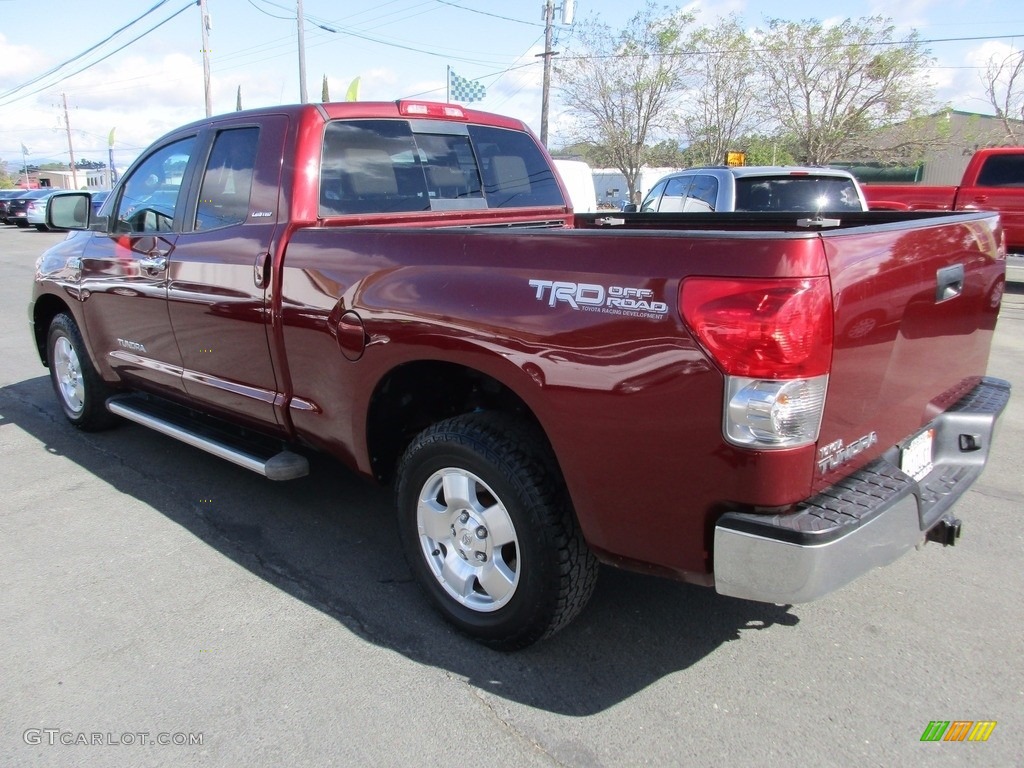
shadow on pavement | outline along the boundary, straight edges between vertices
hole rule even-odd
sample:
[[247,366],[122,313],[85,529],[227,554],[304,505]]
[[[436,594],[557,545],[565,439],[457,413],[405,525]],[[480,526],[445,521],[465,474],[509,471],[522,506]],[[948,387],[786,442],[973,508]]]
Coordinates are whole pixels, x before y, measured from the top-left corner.
[[258,577],[328,615],[369,642],[398,652],[416,662],[441,668],[496,696],[559,714],[585,716],[606,710],[662,678],[698,663],[724,644],[741,638],[742,631],[799,623],[788,607],[724,598],[704,588],[603,568],[593,600],[581,616],[559,635],[516,654],[503,654],[489,650],[458,634],[434,613],[414,583],[401,553],[389,491],[373,486],[324,456],[311,456],[311,476],[286,483],[274,483],[143,428],[127,423],[109,432],[89,434],[76,431],[59,414],[47,376],[42,376],[0,388],[0,426],[15,425],[37,439],[50,453],[61,454],[110,485],[158,511]]

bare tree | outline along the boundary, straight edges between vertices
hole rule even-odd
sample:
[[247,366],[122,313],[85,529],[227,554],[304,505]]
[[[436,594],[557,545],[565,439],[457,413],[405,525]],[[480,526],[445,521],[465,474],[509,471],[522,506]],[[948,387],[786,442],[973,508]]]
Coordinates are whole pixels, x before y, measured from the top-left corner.
[[1006,132],[1006,138],[1015,143],[1024,138],[1024,81],[1024,51],[1014,51],[1000,59],[994,55],[988,62],[985,73],[982,78],[989,100]]
[[933,89],[920,73],[931,60],[915,32],[897,41],[891,20],[873,17],[827,26],[817,21],[793,22],[771,19],[755,51],[766,84],[762,91],[764,108],[777,118],[783,131],[794,138],[797,160],[809,164],[825,164],[844,155],[891,157],[896,153],[905,157],[921,152],[930,141],[925,137],[908,131],[883,132],[878,131],[923,115],[931,105]]
[[629,20],[623,30],[615,32],[596,18],[581,23],[576,30],[577,49],[562,56],[556,71],[559,91],[565,108],[575,119],[572,141],[602,147],[601,155],[626,176],[630,201],[638,202],[637,178],[644,163],[649,144],[666,138],[677,130],[680,98],[691,69],[691,58],[681,54],[686,31],[695,19],[691,14],[660,9],[651,2]]
[[737,16],[731,16],[713,27],[702,27],[691,38],[696,81],[683,105],[683,124],[690,142],[690,161],[698,165],[723,164],[728,150],[737,149],[736,142],[741,136],[754,132],[764,120],[758,114],[756,65],[751,42]]

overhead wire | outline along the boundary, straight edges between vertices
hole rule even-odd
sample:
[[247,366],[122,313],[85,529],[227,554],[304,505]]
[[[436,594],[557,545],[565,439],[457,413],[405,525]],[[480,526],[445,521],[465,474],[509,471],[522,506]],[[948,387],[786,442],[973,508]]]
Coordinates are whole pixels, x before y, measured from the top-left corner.
[[[1,94],[0,99],[6,98],[56,73],[100,48],[143,19],[156,11],[162,6],[167,4],[171,0],[161,0],[141,15],[119,28],[102,40],[81,52],[35,77]],[[148,33],[147,32],[129,42],[133,42]]]

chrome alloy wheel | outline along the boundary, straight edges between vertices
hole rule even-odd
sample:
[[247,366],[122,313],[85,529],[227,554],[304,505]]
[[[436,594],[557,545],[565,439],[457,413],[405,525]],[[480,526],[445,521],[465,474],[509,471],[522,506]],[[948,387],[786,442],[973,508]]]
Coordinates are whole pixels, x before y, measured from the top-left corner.
[[66,336],[62,336],[57,339],[53,349],[53,364],[55,368],[59,393],[66,407],[76,415],[83,410],[85,402],[85,390],[79,358],[70,340]]
[[513,523],[504,505],[485,483],[473,473],[461,468],[445,468],[435,472],[427,479],[419,495],[416,516],[422,552],[430,570],[447,593],[462,605],[479,612],[493,612],[506,605],[515,593],[519,580],[519,546]]

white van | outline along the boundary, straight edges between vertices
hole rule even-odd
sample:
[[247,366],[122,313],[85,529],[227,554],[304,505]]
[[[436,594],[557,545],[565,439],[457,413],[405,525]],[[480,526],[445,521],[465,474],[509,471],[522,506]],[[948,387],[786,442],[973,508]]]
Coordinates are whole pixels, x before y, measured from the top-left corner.
[[593,213],[597,211],[597,204],[593,173],[589,165],[582,161],[554,159],[554,164],[570,196],[570,202],[575,213]]

